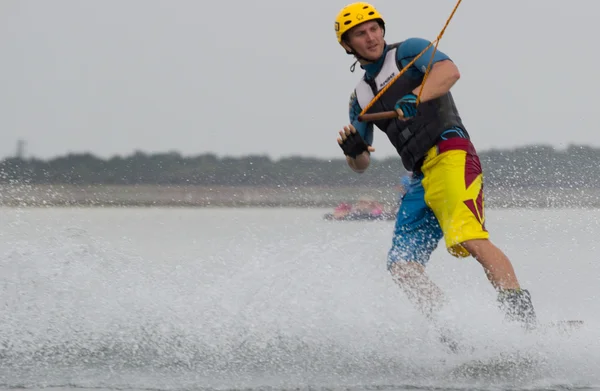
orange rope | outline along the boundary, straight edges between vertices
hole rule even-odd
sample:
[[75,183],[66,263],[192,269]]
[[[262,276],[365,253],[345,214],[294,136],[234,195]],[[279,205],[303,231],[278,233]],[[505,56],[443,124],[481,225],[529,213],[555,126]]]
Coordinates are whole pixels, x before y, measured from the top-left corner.
[[438,45],[444,33],[455,13],[462,0],[458,0],[458,1],[453,10],[451,14],[447,20],[443,28],[438,35],[437,39],[435,41],[436,43],[429,62],[424,75],[419,94],[417,98],[416,104],[417,106],[420,102],[421,95],[423,91],[425,83],[429,74],[433,61],[435,53],[437,50]]
[[375,103],[390,87],[393,83],[407,71],[430,47],[435,44],[430,60],[425,72],[417,100],[417,106],[420,102],[421,94],[432,65],[435,53],[437,49],[439,42],[462,0],[458,0],[458,1],[437,38],[433,41],[411,61],[391,80],[386,84],[361,112],[359,116],[364,115]]

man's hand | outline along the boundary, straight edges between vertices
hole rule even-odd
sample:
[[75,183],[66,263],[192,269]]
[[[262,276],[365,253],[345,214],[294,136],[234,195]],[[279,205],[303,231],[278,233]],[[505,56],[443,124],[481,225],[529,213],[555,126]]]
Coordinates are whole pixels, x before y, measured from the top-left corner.
[[340,137],[337,138],[338,143],[346,156],[348,156],[354,159],[359,155],[366,151],[370,153],[375,151],[375,148],[367,144],[362,138],[353,125],[349,125],[344,127],[344,129],[339,132]]
[[413,117],[417,114],[417,105],[416,107],[417,95],[411,93],[404,96],[396,102],[396,104],[394,108],[400,117],[408,118]]

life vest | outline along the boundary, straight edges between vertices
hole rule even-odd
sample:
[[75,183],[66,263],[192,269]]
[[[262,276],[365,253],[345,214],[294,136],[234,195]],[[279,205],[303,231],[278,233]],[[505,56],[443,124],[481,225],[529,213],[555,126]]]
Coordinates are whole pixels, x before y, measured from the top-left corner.
[[[400,156],[407,171],[419,171],[423,159],[427,151],[439,141],[439,136],[448,129],[460,128],[467,138],[469,136],[462,122],[450,92],[435,99],[419,103],[417,116],[406,120],[396,119],[386,119],[373,122],[376,127],[385,132]],[[360,107],[366,107],[377,93],[399,73],[402,67],[397,58],[397,49],[403,42],[390,45],[380,70],[374,78],[370,79],[365,74],[354,90]],[[410,93],[422,83],[424,74],[416,69],[409,69],[393,83],[390,87],[375,103],[366,113],[375,113],[394,110],[395,103],[404,96]]]

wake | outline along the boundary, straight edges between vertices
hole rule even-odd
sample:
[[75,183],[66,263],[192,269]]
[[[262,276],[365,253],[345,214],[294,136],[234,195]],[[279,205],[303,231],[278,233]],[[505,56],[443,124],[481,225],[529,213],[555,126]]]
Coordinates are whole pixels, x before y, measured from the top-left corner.
[[[456,332],[460,343],[473,348],[456,354],[448,351],[439,340],[439,333],[412,308],[386,274],[381,262],[388,242],[383,232],[390,227],[351,226],[346,236],[317,227],[309,238],[280,231],[259,235],[254,230],[225,251],[220,248],[206,255],[184,249],[177,254],[179,240],[172,238],[163,242],[172,257],[164,259],[94,237],[84,229],[50,229],[31,242],[17,234],[0,260],[0,385],[6,388],[16,387],[29,388],[65,384],[75,387],[99,387],[129,389],[410,389],[538,389],[600,387],[600,325],[590,316],[581,329],[566,336],[555,329],[544,333],[526,333],[519,327],[504,323],[487,284],[480,286],[481,272],[463,264],[433,261],[431,271],[450,296],[450,303],[441,317],[444,327]],[[557,307],[540,293],[534,299],[542,322],[556,321],[557,315],[544,310]],[[566,300],[581,293],[563,289],[560,297]],[[440,268],[446,265],[465,269],[450,273]],[[447,279],[448,275],[462,276],[463,281]],[[298,224],[299,233],[307,229]]]

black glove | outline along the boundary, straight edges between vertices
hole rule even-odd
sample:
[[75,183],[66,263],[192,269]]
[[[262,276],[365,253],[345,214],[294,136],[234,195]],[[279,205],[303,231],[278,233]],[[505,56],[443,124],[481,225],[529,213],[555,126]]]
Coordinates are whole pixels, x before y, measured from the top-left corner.
[[359,155],[363,153],[364,151],[368,151],[368,145],[362,138],[358,132],[354,132],[347,135],[345,140],[340,144],[339,144],[343,151],[345,155],[352,157],[350,158],[355,158]]

